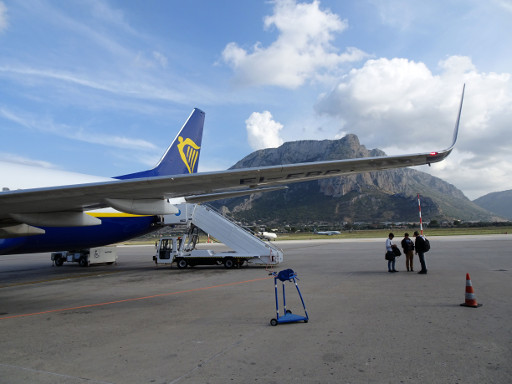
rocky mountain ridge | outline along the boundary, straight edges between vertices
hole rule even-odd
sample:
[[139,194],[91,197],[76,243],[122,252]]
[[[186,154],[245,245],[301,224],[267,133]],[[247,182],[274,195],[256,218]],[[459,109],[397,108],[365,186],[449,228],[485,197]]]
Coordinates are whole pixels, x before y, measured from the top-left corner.
[[[343,223],[368,222],[413,222],[418,220],[417,193],[421,196],[423,220],[451,221],[455,220],[476,221],[492,221],[500,218],[470,201],[462,192],[452,185],[438,178],[414,169],[405,168],[385,171],[371,172],[314,181],[291,184],[287,190],[255,194],[251,196],[222,200],[213,205],[240,220],[247,222],[259,221],[271,224],[293,223],[310,224],[326,224],[339,225]],[[360,143],[356,135],[350,134],[338,140],[305,140],[285,143],[278,148],[270,148],[253,152],[235,164],[232,168],[242,168],[294,163],[366,157],[385,156],[384,152],[378,149],[368,149]]]
[[487,194],[473,201],[477,205],[499,216],[512,220],[512,190],[507,190],[505,191],[495,192]]

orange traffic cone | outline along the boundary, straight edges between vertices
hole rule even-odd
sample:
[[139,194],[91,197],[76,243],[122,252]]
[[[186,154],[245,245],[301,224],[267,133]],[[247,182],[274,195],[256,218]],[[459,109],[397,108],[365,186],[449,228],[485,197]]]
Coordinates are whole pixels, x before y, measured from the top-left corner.
[[465,299],[465,303],[459,304],[462,306],[476,308],[482,306],[482,304],[478,304],[476,300],[469,273],[467,273],[466,276],[466,282]]

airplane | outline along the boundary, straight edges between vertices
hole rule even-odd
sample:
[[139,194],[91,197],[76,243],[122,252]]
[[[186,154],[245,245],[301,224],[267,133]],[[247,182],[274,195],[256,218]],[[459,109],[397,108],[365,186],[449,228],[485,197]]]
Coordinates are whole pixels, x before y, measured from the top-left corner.
[[342,233],[339,231],[319,231],[315,230],[314,233],[314,234],[323,235],[329,235],[327,236],[338,235]]
[[[0,195],[0,254],[11,254],[58,251],[65,249],[90,248],[114,243],[157,229],[161,215],[179,213],[175,205],[179,202],[197,203],[280,189],[291,183],[366,172],[436,163],[445,159],[452,151],[457,139],[464,95],[464,86],[462,94],[451,145],[444,150],[424,153],[291,164],[199,173],[195,172],[200,148],[200,138],[190,139],[179,133],[157,167],[151,170],[112,178],[85,177],[75,178],[68,174],[65,183],[51,185],[48,180],[58,180],[47,174],[41,179],[41,169],[0,164],[0,176],[2,191]],[[195,109],[189,118],[202,127],[205,112]],[[117,210],[110,214],[97,209],[113,209]]]
[[261,239],[266,240],[270,240],[268,241],[274,240],[277,238],[277,234],[276,233],[258,230],[257,231],[250,228],[251,227],[244,226],[243,228]]
[[262,231],[263,232],[258,232],[257,235],[261,238],[263,238],[270,241],[273,240],[275,240],[277,238],[277,234],[272,232]]
[[[0,202],[0,254],[8,254],[55,251],[66,249],[71,250],[86,249],[115,243],[139,236],[158,229],[162,216],[154,215],[129,214],[111,207],[89,210],[86,215],[79,212],[61,212],[53,210],[49,213],[42,211],[31,213],[15,213],[5,214],[4,205]],[[155,167],[149,170],[115,177],[111,179],[9,163],[0,162],[0,172],[3,189],[0,195],[10,190],[23,190],[36,186],[49,187],[59,182],[80,184],[89,182],[104,182],[114,180],[124,180],[171,175],[196,173],[198,168],[205,113],[195,108],[173,141]],[[116,206],[116,202],[111,202],[112,207]]]

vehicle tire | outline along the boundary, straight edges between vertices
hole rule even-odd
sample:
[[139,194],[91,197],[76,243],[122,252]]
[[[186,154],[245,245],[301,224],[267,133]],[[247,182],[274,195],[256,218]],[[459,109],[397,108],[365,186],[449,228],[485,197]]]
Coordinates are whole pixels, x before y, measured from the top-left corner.
[[235,263],[233,259],[234,258],[229,257],[224,260],[224,264],[225,268],[230,269],[234,267]]
[[186,268],[188,264],[186,260],[182,258],[179,258],[177,261],[177,267],[180,269],[184,269]]
[[276,318],[275,320],[274,318],[270,320],[270,325],[273,326],[277,326],[278,322]]
[[86,257],[80,257],[79,261],[79,265],[82,267],[86,267],[88,266],[88,262]]
[[56,266],[62,266],[64,262],[64,259],[62,257],[58,257],[54,259],[54,262]]

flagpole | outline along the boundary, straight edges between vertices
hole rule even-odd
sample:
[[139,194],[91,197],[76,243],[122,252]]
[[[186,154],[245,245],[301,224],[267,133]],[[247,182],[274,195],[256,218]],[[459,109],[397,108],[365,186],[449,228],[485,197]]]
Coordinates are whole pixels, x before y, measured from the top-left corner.
[[418,201],[419,213],[420,227],[421,235],[423,235],[423,230],[422,219],[421,208],[420,197],[418,193],[417,197]]

